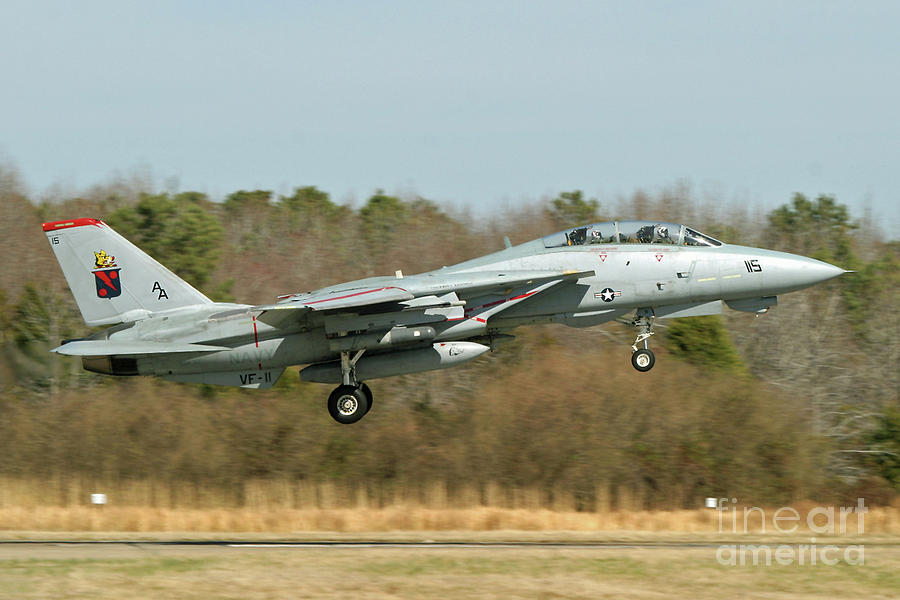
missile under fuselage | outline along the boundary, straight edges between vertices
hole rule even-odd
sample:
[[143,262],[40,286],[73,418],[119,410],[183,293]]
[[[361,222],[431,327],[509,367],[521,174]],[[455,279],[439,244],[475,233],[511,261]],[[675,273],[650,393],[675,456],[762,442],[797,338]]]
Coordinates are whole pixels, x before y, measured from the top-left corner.
[[[436,343],[429,347],[368,356],[363,355],[356,364],[356,376],[361,380],[372,379],[448,368],[470,361],[488,351],[490,347],[474,342],[461,341]],[[323,383],[341,383],[342,379],[340,361],[316,364],[303,368],[300,373],[301,379],[305,381]]]

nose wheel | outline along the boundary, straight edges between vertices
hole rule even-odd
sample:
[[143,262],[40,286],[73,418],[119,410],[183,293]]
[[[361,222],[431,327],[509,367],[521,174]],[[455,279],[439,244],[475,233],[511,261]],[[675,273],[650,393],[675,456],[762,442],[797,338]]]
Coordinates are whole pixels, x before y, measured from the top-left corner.
[[648,348],[644,348],[633,352],[631,360],[633,367],[640,372],[645,372],[650,370],[655,364],[655,354]]
[[[641,310],[639,310],[637,315],[631,324],[639,329],[639,332],[632,347],[633,353],[631,359],[632,364],[635,369],[640,372],[647,372],[655,365],[655,355],[649,348],[648,340],[653,334],[654,316],[641,314]],[[639,348],[640,343],[643,347]]]

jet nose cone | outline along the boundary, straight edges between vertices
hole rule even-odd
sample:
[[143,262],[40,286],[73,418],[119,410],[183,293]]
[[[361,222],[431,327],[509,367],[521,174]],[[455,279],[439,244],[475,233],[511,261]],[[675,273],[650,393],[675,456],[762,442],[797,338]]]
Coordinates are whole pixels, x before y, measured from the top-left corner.
[[800,268],[801,276],[805,279],[811,281],[811,284],[823,282],[838,276],[844,273],[844,269],[816,259],[807,258],[801,261]]
[[846,272],[844,269],[816,259],[795,255],[787,255],[780,262],[777,285],[781,285],[794,290],[809,287],[834,278]]

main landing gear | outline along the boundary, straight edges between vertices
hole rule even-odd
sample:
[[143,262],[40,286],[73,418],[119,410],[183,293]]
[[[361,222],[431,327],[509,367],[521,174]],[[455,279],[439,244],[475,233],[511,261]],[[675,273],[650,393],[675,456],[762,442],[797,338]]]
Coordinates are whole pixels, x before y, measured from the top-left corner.
[[357,385],[340,385],[331,393],[328,399],[328,411],[337,422],[344,424],[350,424],[359,421],[372,407],[372,392],[364,382]]
[[[640,329],[638,334],[632,347],[633,352],[631,360],[633,367],[640,372],[647,372],[655,365],[655,355],[649,348],[648,340],[654,334],[653,329],[653,324],[654,316],[651,314],[643,314],[640,309],[631,324]],[[643,342],[643,348],[637,348]]]
[[355,365],[365,351],[360,349],[351,357],[349,352],[341,352],[341,372],[343,383],[333,390],[328,399],[328,411],[337,422],[344,424],[351,424],[360,420],[371,408],[373,404],[373,395],[369,386],[356,380]]

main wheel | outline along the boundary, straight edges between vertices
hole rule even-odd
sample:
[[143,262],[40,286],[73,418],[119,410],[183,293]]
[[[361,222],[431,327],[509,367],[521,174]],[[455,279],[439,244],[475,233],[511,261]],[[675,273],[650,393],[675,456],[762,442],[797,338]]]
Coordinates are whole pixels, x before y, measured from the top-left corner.
[[366,395],[360,388],[350,385],[340,385],[330,395],[328,401],[328,410],[332,417],[338,422],[344,424],[350,424],[358,421],[367,413],[369,404]]
[[640,372],[647,372],[655,365],[655,355],[650,349],[640,349],[633,353],[631,360],[633,367]]
[[374,399],[373,394],[371,390],[368,385],[364,383],[360,383],[358,388],[362,391],[366,398],[368,405],[367,404],[366,414],[371,410],[373,405]]

